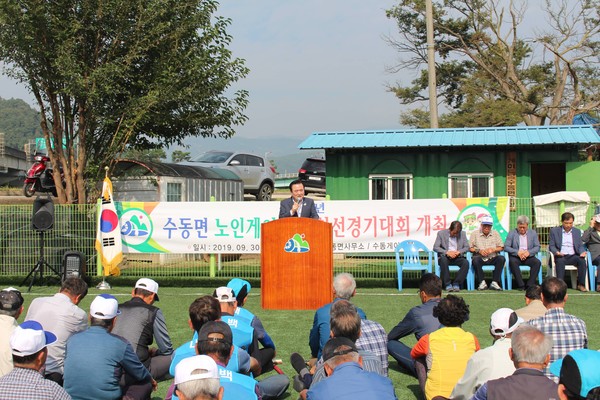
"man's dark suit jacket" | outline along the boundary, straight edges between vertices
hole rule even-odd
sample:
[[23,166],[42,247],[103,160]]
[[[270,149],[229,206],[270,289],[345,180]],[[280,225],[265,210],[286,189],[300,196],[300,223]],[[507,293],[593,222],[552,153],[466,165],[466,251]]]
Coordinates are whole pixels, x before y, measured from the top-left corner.
[[[560,227],[555,227],[550,230],[549,251],[551,251],[554,255],[561,250],[562,242],[562,226],[558,226]],[[578,228],[572,227],[572,235],[575,255],[579,255],[585,252],[585,248],[581,238],[581,232]]]
[[[304,197],[302,201],[303,202],[300,217],[304,217],[308,218],[319,219],[319,215],[318,215],[314,201],[310,198]],[[296,214],[290,215],[291,210],[293,206],[294,201],[292,197],[280,201],[280,205],[279,218],[296,217]]]

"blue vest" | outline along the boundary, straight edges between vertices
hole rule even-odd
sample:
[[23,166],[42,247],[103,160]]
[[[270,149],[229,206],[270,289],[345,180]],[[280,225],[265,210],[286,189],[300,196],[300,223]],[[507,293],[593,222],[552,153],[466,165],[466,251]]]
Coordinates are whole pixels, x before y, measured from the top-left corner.
[[[178,363],[182,360],[196,355],[196,346],[198,339],[197,332],[194,332],[194,336],[190,342],[185,343],[176,349],[173,356],[172,361],[170,365],[169,372],[172,376],[175,376],[175,368]],[[231,356],[226,368],[235,372],[239,372],[239,365],[238,352],[241,350],[236,346],[234,344],[234,349]]]
[[254,318],[254,314],[246,309],[241,307],[237,307],[235,312],[234,315],[235,317],[243,319],[247,321],[247,323],[251,325],[252,322]]
[[[251,377],[229,370],[218,365],[220,380],[221,385],[225,387],[225,385],[232,385],[234,384],[241,387],[245,389],[246,392],[254,394],[256,393],[256,387],[257,381]],[[248,397],[239,397],[237,399],[245,399]]]
[[238,346],[247,351],[252,344],[253,340],[254,330],[250,324],[244,319],[226,315],[222,315],[221,320],[227,323],[230,327],[232,331],[233,335],[233,339],[234,345]]

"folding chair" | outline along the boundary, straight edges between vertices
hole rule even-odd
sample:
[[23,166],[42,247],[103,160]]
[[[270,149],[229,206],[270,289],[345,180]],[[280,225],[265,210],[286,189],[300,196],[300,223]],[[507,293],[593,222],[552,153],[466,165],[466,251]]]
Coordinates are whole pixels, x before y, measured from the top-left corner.
[[[570,274],[572,288],[575,289],[577,288],[577,265],[565,265],[565,273],[568,271]],[[548,265],[547,276],[556,277],[556,271],[554,267],[555,264],[554,255],[550,250],[548,253],[550,256]],[[586,269],[585,286],[588,291],[590,287],[589,283],[591,272],[589,265],[592,263],[586,260],[587,265],[588,263],[588,268]],[[588,252],[588,256],[586,256],[586,259],[590,258]]]
[[[430,273],[432,272],[432,251],[427,248],[423,243],[413,240],[406,240],[396,245],[395,252],[398,280],[398,287],[399,291],[402,291],[402,281],[403,271],[426,271]],[[421,252],[427,253],[427,264],[423,264],[421,261]]]

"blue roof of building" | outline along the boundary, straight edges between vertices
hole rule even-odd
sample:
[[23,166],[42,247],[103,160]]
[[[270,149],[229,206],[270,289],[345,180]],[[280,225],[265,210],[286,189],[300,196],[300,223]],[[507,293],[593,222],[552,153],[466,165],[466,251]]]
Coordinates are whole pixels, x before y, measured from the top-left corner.
[[338,149],[361,148],[403,148],[426,147],[446,147],[495,146],[529,146],[544,145],[593,144],[600,143],[600,136],[594,127],[590,125],[571,125],[565,126],[553,125],[551,126],[528,126],[461,128],[360,131],[334,132],[314,132],[299,145],[299,149]]

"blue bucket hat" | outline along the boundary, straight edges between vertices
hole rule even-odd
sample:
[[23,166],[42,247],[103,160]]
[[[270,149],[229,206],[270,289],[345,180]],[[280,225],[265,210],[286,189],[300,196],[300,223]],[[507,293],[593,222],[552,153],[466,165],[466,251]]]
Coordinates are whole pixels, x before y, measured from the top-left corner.
[[587,349],[580,349],[569,352],[564,358],[551,363],[550,371],[555,375],[560,377],[559,383],[563,384],[569,391],[585,398],[592,389],[600,386],[600,352]]

